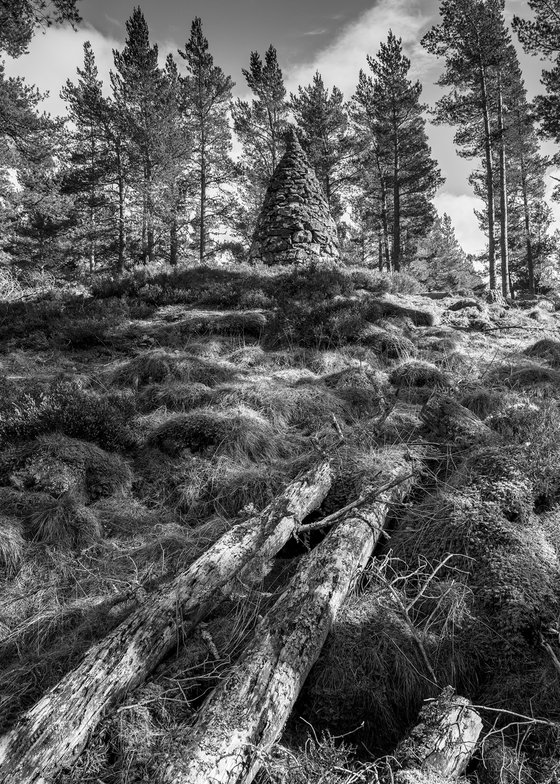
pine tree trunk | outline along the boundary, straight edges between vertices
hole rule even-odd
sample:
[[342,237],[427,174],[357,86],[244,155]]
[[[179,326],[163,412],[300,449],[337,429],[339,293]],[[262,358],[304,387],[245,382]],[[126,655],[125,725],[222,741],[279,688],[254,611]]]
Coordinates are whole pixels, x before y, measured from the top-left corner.
[[200,188],[200,216],[199,257],[200,263],[203,263],[206,251],[206,163],[205,133],[203,127],[202,131],[201,146]]
[[[252,642],[228,675],[216,688],[202,708],[195,728],[185,727],[182,733],[183,749],[179,746],[169,755],[157,784],[250,784],[259,770],[263,757],[281,733],[308,673],[317,659],[342,603],[368,561],[379,538],[386,518],[390,502],[402,497],[411,485],[402,484],[380,497],[376,503],[360,507],[359,514],[348,516],[305,559],[284,593],[258,626]],[[394,475],[403,470],[401,465]]]
[[392,259],[394,271],[400,272],[401,248],[401,226],[400,203],[399,160],[398,133],[395,119],[393,133],[394,133],[393,148],[393,248]]
[[500,71],[498,73],[498,126],[500,142],[499,155],[500,183],[500,250],[501,272],[502,295],[507,298],[510,294],[509,275],[508,221],[507,181],[505,134],[503,112],[503,101],[501,77]]
[[73,762],[81,752],[90,734],[107,710],[143,681],[167,653],[174,648],[223,597],[223,591],[234,587],[238,576],[245,583],[261,572],[259,567],[281,549],[304,517],[321,503],[331,485],[331,465],[325,461],[288,485],[284,492],[258,516],[236,526],[224,535],[185,572],[177,577],[169,588],[160,590],[107,637],[88,652],[80,665],[46,693],[34,707],[25,713],[16,726],[0,739],[0,781],[4,784],[44,784]]
[[480,82],[483,120],[484,136],[486,179],[487,204],[488,238],[489,276],[490,290],[495,290],[497,286],[495,263],[495,230],[494,225],[495,219],[493,174],[492,163],[492,152],[489,108],[486,81],[486,75],[484,67],[480,65]]
[[122,274],[124,267],[125,245],[125,218],[124,214],[125,204],[125,196],[124,177],[121,146],[120,140],[117,139],[115,149],[117,164],[118,207],[118,274]]
[[90,233],[89,250],[89,269],[91,275],[94,271],[96,259],[95,210],[96,193],[95,184],[95,139],[92,132],[90,136],[90,174],[91,178],[90,201],[89,224]]
[[177,265],[178,257],[178,237],[177,218],[176,214],[173,214],[170,230],[170,258],[169,258],[171,266],[175,267]]
[[391,260],[389,249],[388,213],[387,204],[387,192],[385,180],[381,167],[378,155],[376,151],[376,161],[380,187],[381,199],[381,218],[382,222],[383,238],[385,261],[388,273],[392,271]]
[[531,239],[531,224],[528,194],[527,175],[525,157],[521,152],[520,162],[521,170],[521,179],[523,200],[524,218],[525,237],[527,260],[527,266],[529,285],[529,295],[534,298],[535,292],[534,261],[533,256],[533,249]]

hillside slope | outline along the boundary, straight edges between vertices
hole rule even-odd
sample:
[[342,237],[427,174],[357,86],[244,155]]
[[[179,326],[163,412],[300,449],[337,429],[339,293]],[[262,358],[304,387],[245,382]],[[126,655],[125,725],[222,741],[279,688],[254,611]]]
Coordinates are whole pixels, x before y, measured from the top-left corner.
[[[320,507],[303,522],[317,522],[382,484],[397,450],[415,465],[414,482],[403,501],[392,501],[386,530],[360,580],[338,614],[320,658],[311,671],[280,744],[262,761],[261,782],[367,781],[387,774],[371,759],[391,753],[427,699],[449,684],[481,707],[486,739],[468,774],[488,782],[501,782],[508,765],[514,781],[553,781],[559,758],[556,724],[560,719],[558,616],[560,609],[560,315],[547,300],[518,307],[458,296],[438,299],[403,292],[410,284],[363,270],[280,271],[200,268],[100,284],[91,296],[1,305],[0,498],[0,732],[5,733],[98,642],[166,587],[229,529],[261,512],[296,477],[328,457],[333,471],[332,486]],[[299,563],[324,540],[324,528],[291,539],[251,583],[228,592],[187,641],[181,640],[150,676],[100,723],[75,765],[57,773],[59,782],[154,782],[213,687],[225,677],[249,643],[260,619],[281,595]]]

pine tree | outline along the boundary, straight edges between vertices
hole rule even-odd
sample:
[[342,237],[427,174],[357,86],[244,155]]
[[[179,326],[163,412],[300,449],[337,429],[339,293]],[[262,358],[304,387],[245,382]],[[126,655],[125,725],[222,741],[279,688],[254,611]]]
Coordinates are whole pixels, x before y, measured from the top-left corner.
[[43,97],[34,87],[28,86],[22,78],[6,78],[4,67],[0,62],[0,219],[3,225],[0,241],[0,251],[5,261],[23,259],[21,239],[21,230],[30,221],[30,213],[26,213],[27,206],[33,212],[34,198],[30,195],[33,189],[32,170],[38,174],[38,189],[45,173],[50,169],[55,142],[49,146],[49,139],[60,133],[60,124],[51,120],[49,116],[39,112],[38,107]]
[[36,27],[47,27],[69,21],[73,26],[80,21],[80,16],[76,6],[78,0],[0,0],[0,51],[4,51],[12,57],[18,57],[26,52]]
[[183,108],[183,86],[176,62],[170,53],[166,59],[164,73],[169,102],[170,112],[166,122],[167,134],[165,146],[166,160],[159,178],[156,203],[156,212],[160,223],[168,238],[168,259],[173,266],[177,264],[182,247],[188,238],[189,218],[187,211],[189,200],[188,190],[190,182],[187,170],[193,156],[193,134]]
[[441,216],[437,216],[427,236],[419,245],[416,257],[412,266],[412,271],[426,286],[430,290],[444,290],[469,289],[480,284],[480,279],[476,274],[472,262],[467,256],[457,240],[454,228],[450,216],[445,213]]
[[40,132],[35,134],[33,140],[33,153],[19,159],[17,175],[19,189],[16,196],[17,219],[12,240],[12,250],[15,263],[20,267],[30,267],[36,269],[55,269],[63,263],[67,245],[66,240],[72,224],[71,201],[61,192],[62,174],[59,163],[67,141],[61,121],[52,121]]
[[203,35],[201,18],[196,17],[192,23],[190,38],[179,53],[186,63],[188,74],[182,80],[182,104],[193,143],[191,160],[189,167],[191,189],[195,192],[197,202],[198,244],[199,260],[203,261],[208,253],[212,230],[225,220],[232,197],[227,188],[234,176],[234,166],[230,156],[232,146],[228,115],[234,83],[214,62],[207,39]]
[[[484,157],[486,215],[490,288],[496,290],[495,199],[495,187],[493,154],[495,146],[501,147],[502,129],[495,116],[500,94],[500,78],[504,74],[509,55],[508,48],[510,41],[503,18],[503,0],[442,0],[440,11],[441,22],[427,33],[422,43],[429,52],[445,59],[445,71],[438,81],[440,85],[452,88],[450,93],[436,103],[436,121],[458,126],[455,141],[464,157],[471,158]],[[502,267],[502,288],[507,294],[507,270],[504,263]]]
[[131,17],[126,23],[127,37],[123,51],[113,50],[116,72],[110,72],[115,106],[120,116],[119,121],[125,133],[126,150],[131,168],[132,180],[131,184],[137,195],[137,204],[140,214],[140,258],[143,263],[153,260],[155,255],[155,195],[158,179],[165,176],[165,168],[169,161],[166,149],[166,144],[169,134],[173,132],[176,119],[176,107],[174,98],[168,82],[158,65],[158,46],[150,44],[148,27],[143,14],[139,8],[135,8]]
[[329,92],[325,87],[321,74],[316,72],[312,83],[306,87],[298,87],[298,94],[291,94],[289,106],[292,111],[300,133],[300,139],[319,180],[322,184],[331,212],[336,219],[340,217],[343,211],[341,196],[341,190],[346,179],[345,163],[351,152],[348,134],[348,117],[342,93],[336,86]]
[[545,174],[550,161],[541,154],[535,126],[534,114],[527,98],[527,93],[516,54],[507,73],[506,114],[505,140],[508,150],[508,191],[509,243],[512,260],[512,278],[517,287],[525,289],[531,297],[535,293],[537,268],[541,266],[543,253],[548,250],[547,243],[542,241],[552,221],[550,208],[544,203],[545,187]]
[[74,247],[88,257],[90,273],[94,271],[100,253],[105,256],[109,242],[112,224],[109,208],[108,184],[110,176],[110,153],[106,127],[107,103],[102,94],[102,83],[99,79],[95,57],[89,41],[84,44],[84,65],[76,70],[79,78],[76,84],[68,80],[60,95],[67,102],[68,118],[72,124],[70,135],[71,142],[66,154],[66,165],[63,188],[66,193],[72,196],[76,225]]
[[[545,88],[545,94],[535,97],[535,108],[537,116],[541,123],[542,133],[560,144],[560,9],[556,0],[528,0],[528,6],[534,13],[534,18],[530,20],[514,17],[513,25],[526,51],[533,54],[537,54],[552,61],[552,68],[543,70],[541,77],[541,82]],[[560,160],[560,154],[555,159],[556,165]],[[560,198],[560,194],[556,194],[556,198]]]
[[288,107],[282,71],[278,63],[276,50],[272,45],[266,50],[264,64],[258,52],[252,51],[250,57],[250,67],[242,71],[248,85],[254,96],[250,102],[237,99],[232,106],[234,129],[242,148],[239,214],[236,221],[238,230],[246,242],[250,242],[255,223],[270,179],[284,151],[285,146],[283,137],[287,126]]
[[361,151],[361,158],[371,169],[370,181],[374,186],[381,206],[380,222],[385,238],[391,232],[391,265],[396,272],[400,269],[402,259],[411,256],[417,240],[429,230],[434,217],[431,201],[437,189],[443,182],[437,163],[432,157],[425,130],[425,121],[422,115],[425,108],[420,102],[422,87],[418,81],[412,82],[408,77],[411,61],[402,53],[402,42],[390,30],[386,44],[382,43],[376,58],[368,56],[368,63],[373,76],[367,76],[361,71],[354,100],[354,118],[358,147]]

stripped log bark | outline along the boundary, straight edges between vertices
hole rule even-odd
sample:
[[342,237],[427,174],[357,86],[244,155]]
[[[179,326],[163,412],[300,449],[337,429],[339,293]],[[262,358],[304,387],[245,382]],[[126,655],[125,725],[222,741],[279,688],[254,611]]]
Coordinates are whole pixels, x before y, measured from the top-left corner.
[[397,784],[420,784],[425,781],[434,782],[434,777],[440,777],[443,782],[456,779],[464,773],[475,749],[482,727],[482,720],[466,698],[455,695],[453,687],[446,687],[438,698],[425,705],[420,714],[419,722],[395,751],[395,761],[401,768],[396,775]]
[[[258,771],[263,754],[268,751],[281,732],[310,669],[317,659],[337,613],[361,569],[366,565],[378,540],[391,502],[401,498],[410,488],[412,479],[388,490],[374,502],[349,515],[305,558],[280,599],[261,621],[249,646],[227,677],[217,687],[202,708],[194,728],[184,727],[183,746],[168,755],[159,775],[159,784],[249,784]],[[399,460],[392,476],[409,473],[410,465]]]
[[160,590],[107,637],[89,650],[81,664],[44,695],[36,705],[24,714],[16,726],[0,739],[0,780],[5,784],[44,784],[79,755],[92,731],[107,710],[143,681],[165,655],[169,653],[223,597],[223,592],[233,585],[236,577],[279,551],[306,515],[320,505],[331,485],[331,468],[328,461],[323,461],[315,468],[289,484],[285,491],[258,516],[236,526],[224,535],[185,572],[177,577],[169,587]]

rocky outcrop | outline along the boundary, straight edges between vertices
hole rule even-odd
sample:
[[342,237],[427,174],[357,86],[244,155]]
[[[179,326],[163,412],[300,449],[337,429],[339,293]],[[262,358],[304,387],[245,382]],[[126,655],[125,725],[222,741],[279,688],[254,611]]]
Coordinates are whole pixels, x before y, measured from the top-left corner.
[[337,231],[320,184],[293,130],[288,135],[286,152],[280,161],[271,179],[253,237],[249,260],[268,264],[301,264],[306,262],[335,260],[339,258]]

